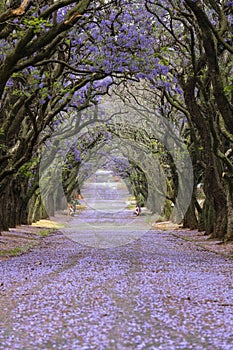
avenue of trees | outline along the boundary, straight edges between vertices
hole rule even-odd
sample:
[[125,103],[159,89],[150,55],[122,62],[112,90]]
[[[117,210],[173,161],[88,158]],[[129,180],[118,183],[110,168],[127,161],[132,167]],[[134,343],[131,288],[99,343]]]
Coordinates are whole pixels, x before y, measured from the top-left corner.
[[[176,204],[179,181],[177,165],[171,152],[151,130],[165,120],[174,128],[174,135],[183,139],[192,161],[193,182],[192,195],[183,220],[184,227],[197,228],[218,239],[233,240],[233,6],[233,1],[221,0],[134,0],[105,0],[93,1],[89,0],[13,1],[0,1],[0,227],[0,231],[21,224],[29,223],[47,215],[41,199],[39,182],[40,172],[40,162],[46,149],[50,152],[47,160],[43,160],[43,166],[47,168],[59,145],[59,136],[55,143],[51,141],[56,134],[61,134],[62,142],[72,134],[79,135],[78,140],[69,145],[63,172],[63,184],[68,202],[85,177],[82,166],[94,150],[104,148],[104,144],[114,144],[115,137],[129,144],[136,142],[140,147],[158,156],[159,162],[167,177],[164,213],[169,218],[172,203]],[[127,158],[127,147],[120,149],[122,156],[114,155],[113,165],[118,175],[127,178],[133,185],[135,196],[140,189],[146,198],[148,194],[147,182],[153,169],[148,168],[147,177],[142,167],[132,161],[134,154]],[[155,183],[148,203],[153,212],[158,209],[154,200],[165,190]],[[202,185],[204,197],[203,207],[199,205],[197,188]],[[122,105],[120,109],[111,104],[111,98],[121,100]],[[107,101],[103,112],[98,106]],[[128,118],[127,113],[128,107],[132,112]],[[59,188],[54,196],[59,197]]]

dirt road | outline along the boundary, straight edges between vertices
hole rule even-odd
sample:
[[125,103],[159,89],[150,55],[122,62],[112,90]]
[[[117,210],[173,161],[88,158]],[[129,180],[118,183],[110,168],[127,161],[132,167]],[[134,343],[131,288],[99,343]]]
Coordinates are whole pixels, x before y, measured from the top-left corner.
[[109,249],[88,248],[72,241],[62,234],[57,233],[43,239],[41,245],[35,247],[27,254],[0,262],[0,349],[9,350],[19,349],[24,350],[48,349],[65,350],[91,350],[158,349],[167,350],[188,349],[231,350],[233,346],[233,297],[232,260],[217,254],[205,250],[187,241],[182,240],[160,230],[150,230],[138,240],[126,245]]

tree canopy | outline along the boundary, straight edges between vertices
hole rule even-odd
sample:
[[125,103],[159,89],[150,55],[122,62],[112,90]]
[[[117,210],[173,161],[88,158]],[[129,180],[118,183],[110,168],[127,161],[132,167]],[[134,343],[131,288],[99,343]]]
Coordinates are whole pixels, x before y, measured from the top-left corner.
[[[157,141],[150,134],[150,125],[146,124],[145,109],[149,113],[150,123],[159,125],[159,118],[170,121],[174,127],[174,134],[184,138],[192,161],[193,181],[192,197],[183,222],[187,227],[196,227],[221,239],[233,239],[233,209],[232,184],[233,166],[232,161],[233,122],[232,38],[233,1],[192,0],[172,1],[139,0],[134,2],[127,0],[86,1],[58,0],[32,2],[25,1],[0,1],[0,193],[2,200],[0,211],[0,228],[5,229],[32,219],[30,207],[38,203],[39,187],[39,170],[40,158],[53,135],[59,130],[66,133],[65,127],[67,120],[77,136],[83,129],[87,140],[82,144],[70,145],[72,152],[68,152],[66,165],[70,156],[75,170],[64,170],[64,183],[71,189],[77,185],[78,169],[84,158],[83,154],[102,142],[111,142],[111,135],[123,132],[118,129],[126,128],[129,140],[134,138],[134,131],[129,129],[133,116],[122,124],[120,111],[114,111],[114,106],[106,107],[104,113],[88,113],[104,101],[105,96],[115,96],[120,93],[124,103],[141,112],[141,119],[145,121],[139,144],[151,148]],[[178,191],[177,171],[174,167],[174,155],[161,149],[162,162],[167,168],[167,197],[175,203]],[[205,199],[202,209],[197,200],[197,187],[202,183]],[[115,112],[119,128],[112,128],[109,121]],[[133,168],[126,168],[133,173],[138,168],[136,163]],[[160,191],[156,184],[154,191]]]

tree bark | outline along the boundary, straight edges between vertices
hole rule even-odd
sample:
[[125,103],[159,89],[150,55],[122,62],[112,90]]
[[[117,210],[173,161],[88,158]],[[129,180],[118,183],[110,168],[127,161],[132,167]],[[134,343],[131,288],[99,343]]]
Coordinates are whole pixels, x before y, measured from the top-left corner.
[[193,199],[192,200],[184,217],[183,222],[183,228],[188,228],[192,230],[194,230],[198,228],[198,222],[196,214],[196,210]]
[[226,186],[227,196],[227,231],[225,237],[224,237],[226,241],[232,241],[233,239],[233,189],[232,178],[230,177],[227,182]]

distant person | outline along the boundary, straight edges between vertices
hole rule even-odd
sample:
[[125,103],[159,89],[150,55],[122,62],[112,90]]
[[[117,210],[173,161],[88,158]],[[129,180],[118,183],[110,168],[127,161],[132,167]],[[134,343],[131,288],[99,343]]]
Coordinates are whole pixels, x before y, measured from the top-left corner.
[[72,203],[73,209],[74,215],[76,211],[76,203],[77,203],[75,199],[73,199],[71,203]]
[[68,215],[70,216],[74,216],[74,209],[72,204],[69,204],[68,207]]

